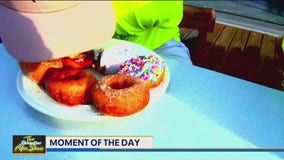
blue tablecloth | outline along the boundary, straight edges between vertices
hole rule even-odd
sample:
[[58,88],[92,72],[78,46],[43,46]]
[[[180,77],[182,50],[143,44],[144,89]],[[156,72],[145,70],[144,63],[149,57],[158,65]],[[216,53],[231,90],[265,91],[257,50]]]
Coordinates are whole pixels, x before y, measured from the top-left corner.
[[138,114],[129,117],[113,119],[96,122],[74,122],[56,119],[39,112],[30,107],[20,96],[17,90],[16,81],[19,68],[16,61],[10,56],[2,45],[0,45],[0,53],[1,57],[0,70],[0,100],[1,104],[0,109],[0,129],[1,147],[0,157],[7,159],[61,159],[123,159],[206,159],[284,159],[284,152],[62,152],[49,152],[43,156],[34,156],[30,157],[16,156],[12,155],[12,135],[19,135],[76,136],[104,136],[108,135],[115,136],[154,136],[154,148],[284,148],[284,93],[280,91],[249,82],[195,66],[184,64],[178,64],[175,60],[165,59],[170,68],[171,77],[169,86],[165,94],[157,101]]

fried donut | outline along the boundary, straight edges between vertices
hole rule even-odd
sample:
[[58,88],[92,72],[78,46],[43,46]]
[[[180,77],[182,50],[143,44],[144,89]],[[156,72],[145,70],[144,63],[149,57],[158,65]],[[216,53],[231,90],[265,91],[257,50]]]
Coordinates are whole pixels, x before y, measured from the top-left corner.
[[105,76],[98,81],[94,86],[92,90],[92,99],[98,111],[106,115],[118,117],[130,115],[140,111],[145,108],[149,101],[150,94],[149,89],[145,86],[144,82],[134,77],[118,74],[113,75],[109,75]]
[[20,69],[21,69],[23,74],[27,76],[33,80],[36,84],[41,85],[44,83],[45,76],[48,69],[49,70],[51,68],[62,68],[63,66],[63,65],[60,59],[58,59],[54,60],[41,62],[32,63],[28,62],[19,62]]
[[121,73],[135,77],[139,78],[145,82],[147,87],[152,88],[153,88],[159,85],[163,80],[165,69],[165,63],[160,57],[153,55],[148,55],[144,56],[138,56],[125,61],[124,63],[120,65],[120,69],[119,73]]
[[72,106],[82,104],[91,104],[92,100],[91,99],[91,94],[90,96],[92,86],[96,83],[97,80],[93,74],[85,70],[72,68],[68,68],[64,67],[65,68],[54,69],[50,69],[47,74],[47,76],[44,87],[51,98],[60,103],[65,104],[69,106]]
[[92,67],[92,66],[94,63],[94,53],[91,49],[90,51],[88,51],[74,55],[75,56],[64,57],[62,58],[62,62],[64,66],[66,66],[74,68],[78,68],[83,69]]

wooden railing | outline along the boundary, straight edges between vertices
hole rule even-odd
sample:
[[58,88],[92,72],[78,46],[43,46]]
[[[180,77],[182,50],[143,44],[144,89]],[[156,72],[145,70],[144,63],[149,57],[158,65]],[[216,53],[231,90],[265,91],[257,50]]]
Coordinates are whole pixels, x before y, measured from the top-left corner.
[[207,34],[208,32],[212,32],[214,30],[216,18],[216,13],[214,9],[191,6],[185,5],[184,8],[183,13],[183,17],[179,27],[184,28],[189,28],[198,30],[198,42],[199,44],[204,42],[206,39]]

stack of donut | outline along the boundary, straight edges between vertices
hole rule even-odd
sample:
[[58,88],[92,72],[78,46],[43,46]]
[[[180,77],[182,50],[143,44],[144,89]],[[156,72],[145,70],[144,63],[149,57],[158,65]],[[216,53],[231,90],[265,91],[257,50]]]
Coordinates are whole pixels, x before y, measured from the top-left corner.
[[99,113],[106,115],[119,117],[131,115],[144,109],[149,102],[150,96],[150,89],[159,85],[163,79],[165,68],[164,62],[159,58],[153,55],[135,57],[128,60],[121,64],[119,72],[113,75],[104,75],[99,81],[92,72],[95,72],[94,68],[98,70],[98,60],[94,61],[94,55],[93,51],[88,51],[77,55],[44,62],[34,63],[18,62],[23,74],[27,76],[44,89],[52,99],[67,106],[74,107],[83,104],[87,104],[95,106]]
[[85,69],[92,67],[93,61],[93,53],[90,51],[82,53],[70,57],[66,57],[49,61],[34,63],[19,62],[19,65],[23,73],[33,80],[37,84],[43,87],[51,98],[60,103],[65,104],[68,106],[75,106],[81,104],[91,104],[91,96],[90,94],[92,86],[97,82],[96,77],[91,73]]

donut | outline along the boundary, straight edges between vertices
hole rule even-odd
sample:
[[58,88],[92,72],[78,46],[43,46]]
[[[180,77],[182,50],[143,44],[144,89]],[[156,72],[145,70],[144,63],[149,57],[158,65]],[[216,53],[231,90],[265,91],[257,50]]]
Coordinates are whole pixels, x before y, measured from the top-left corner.
[[60,59],[56,59],[56,60],[45,61],[41,62],[37,62],[33,63],[29,62],[20,62],[18,63],[23,74],[25,75],[35,82],[36,84],[41,85],[44,83],[45,76],[47,71],[51,68],[62,68],[63,66],[62,62]]
[[83,52],[72,56],[64,57],[62,58],[62,62],[64,66],[68,66],[68,67],[84,69],[87,68],[91,68],[94,63],[94,53],[91,49],[90,51]]
[[137,78],[131,76],[119,74],[115,74],[113,75],[107,75],[101,78],[94,86],[92,90],[92,96],[93,104],[97,107],[98,112],[102,113],[106,115],[118,117],[131,115],[140,111],[145,108],[149,101],[150,95],[149,88],[146,87],[144,82]]
[[65,104],[69,106],[73,106],[81,104],[91,104],[92,100],[90,95],[92,86],[97,82],[95,76],[91,73],[85,70],[74,68],[64,67],[62,68],[55,68],[51,69],[48,71],[44,86],[46,91],[51,98],[60,103]]
[[120,69],[118,73],[124,74],[139,78],[145,82],[147,87],[152,88],[153,88],[159,85],[163,80],[165,69],[165,63],[160,57],[153,55],[146,55],[144,56],[138,56],[125,61],[125,62],[120,65]]

